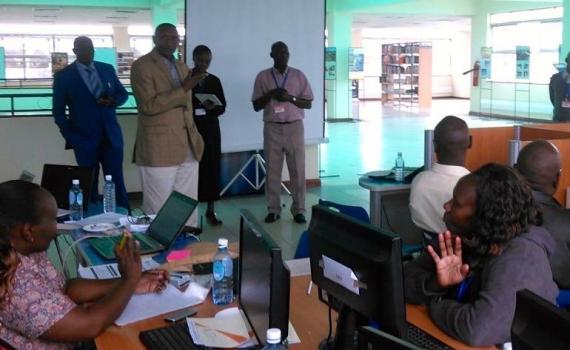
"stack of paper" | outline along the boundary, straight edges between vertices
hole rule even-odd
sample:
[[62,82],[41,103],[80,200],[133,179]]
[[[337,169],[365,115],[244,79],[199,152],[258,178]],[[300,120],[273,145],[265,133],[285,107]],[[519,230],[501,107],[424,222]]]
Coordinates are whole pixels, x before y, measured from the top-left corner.
[[[199,283],[191,282],[188,288],[182,292],[172,285],[169,284],[164,292],[137,295],[133,295],[122,314],[115,322],[117,325],[121,326],[156,316],[173,311],[203,303],[209,292],[209,288]],[[208,284],[210,280],[208,277]]]
[[189,330],[193,340],[198,345],[203,345],[208,347],[221,348],[235,348],[246,342],[250,339],[245,322],[238,308],[234,307],[219,312],[212,318],[188,318],[187,321]]

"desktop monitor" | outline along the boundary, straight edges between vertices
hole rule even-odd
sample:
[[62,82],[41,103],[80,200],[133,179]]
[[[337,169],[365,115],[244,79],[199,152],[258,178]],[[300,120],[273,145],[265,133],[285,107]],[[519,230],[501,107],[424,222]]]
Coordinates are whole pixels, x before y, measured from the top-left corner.
[[266,331],[270,328],[280,328],[283,340],[288,336],[290,272],[283,262],[281,250],[268,234],[257,222],[252,214],[246,210],[242,210],[240,214],[241,218],[240,222],[239,297],[239,304],[250,324],[260,344],[266,344]]
[[383,350],[387,349],[394,350],[423,350],[423,349],[413,344],[389,334],[368,326],[359,328],[358,337],[358,350]]
[[544,349],[555,350],[570,349],[570,312],[557,307],[546,300],[525,289],[521,291],[517,292],[515,314],[511,330],[511,338],[513,350],[539,350]]
[[[403,275],[401,257],[401,241],[398,236],[316,204],[312,209],[312,217],[309,227],[309,236],[311,271],[312,279],[319,287],[319,296],[322,301],[339,309],[339,315],[333,349],[354,349],[354,336],[359,326],[367,326],[371,320],[379,324],[380,329],[397,337],[405,337],[407,328],[403,287]],[[350,269],[358,280],[354,281],[343,267]],[[322,348],[331,348],[330,344],[322,344]],[[323,291],[327,294],[327,301],[323,296]]]
[[90,201],[90,196],[93,180],[94,182],[94,172],[92,167],[64,165],[50,164],[44,164],[41,182],[41,186],[52,194],[56,201],[58,208],[63,209],[69,209],[69,190],[72,184],[72,179],[78,179],[83,193],[83,209],[85,213],[88,209],[88,205]]

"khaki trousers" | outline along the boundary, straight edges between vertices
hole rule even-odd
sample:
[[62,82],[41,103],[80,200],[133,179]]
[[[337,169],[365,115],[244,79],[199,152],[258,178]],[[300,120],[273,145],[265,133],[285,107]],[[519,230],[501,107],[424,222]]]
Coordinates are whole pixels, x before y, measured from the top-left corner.
[[305,212],[305,196],[306,192],[305,173],[305,160],[304,127],[302,120],[289,123],[280,123],[264,122],[264,154],[267,165],[267,172],[265,188],[266,198],[268,205],[268,212],[277,214],[281,212],[281,203],[280,199],[281,187],[281,177],[284,157],[286,160],[290,178],[290,188],[293,200],[292,205],[290,210],[293,215]]
[[[175,190],[194,199],[198,200],[198,185],[199,163],[194,157],[190,149],[186,160],[181,165],[166,167],[155,167],[139,166],[140,173],[143,191],[143,209],[146,214],[156,214],[166,201],[172,191]],[[198,227],[198,208],[196,208],[186,223],[189,226]]]

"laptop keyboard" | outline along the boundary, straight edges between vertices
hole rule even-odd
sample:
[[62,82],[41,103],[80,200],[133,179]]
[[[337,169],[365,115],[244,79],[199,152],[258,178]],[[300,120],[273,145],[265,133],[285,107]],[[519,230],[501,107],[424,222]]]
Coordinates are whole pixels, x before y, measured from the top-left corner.
[[[98,250],[105,253],[104,255],[109,256],[114,256],[114,247],[119,244],[122,238],[122,235],[116,235],[118,236],[113,236],[101,238],[94,238],[89,240],[89,243],[93,246]],[[142,239],[138,238],[135,234],[134,238],[138,241],[140,245],[141,251],[148,251],[154,248],[151,246]]]
[[140,332],[139,337],[143,344],[150,350],[168,350],[191,349],[189,350],[197,349],[201,349],[201,347],[196,346],[192,341],[186,322],[181,322],[171,326]]
[[429,350],[453,350],[453,349],[426,332],[415,326],[409,323],[408,322],[407,329],[407,341],[408,341],[424,349]]

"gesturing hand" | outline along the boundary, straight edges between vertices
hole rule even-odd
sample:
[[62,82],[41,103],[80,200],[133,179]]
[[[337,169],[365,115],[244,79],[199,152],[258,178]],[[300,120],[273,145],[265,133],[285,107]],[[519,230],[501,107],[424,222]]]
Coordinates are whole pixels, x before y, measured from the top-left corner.
[[120,244],[117,244],[114,249],[118,264],[118,268],[121,274],[123,280],[138,283],[141,277],[142,269],[141,260],[138,251],[138,245],[130,232],[127,231],[123,234],[127,237],[125,243],[121,248]]
[[469,265],[463,264],[462,257],[461,239],[456,236],[454,246],[452,243],[451,233],[447,231],[443,234],[439,234],[438,237],[439,245],[441,253],[441,257],[437,255],[432,246],[428,246],[427,250],[435,262],[437,282],[440,287],[444,288],[461,283],[466,277],[469,271]]
[[143,272],[142,276],[138,283],[135,293],[139,294],[152,293],[160,293],[166,288],[169,281],[169,273],[165,270],[158,269],[154,269],[144,272]]

